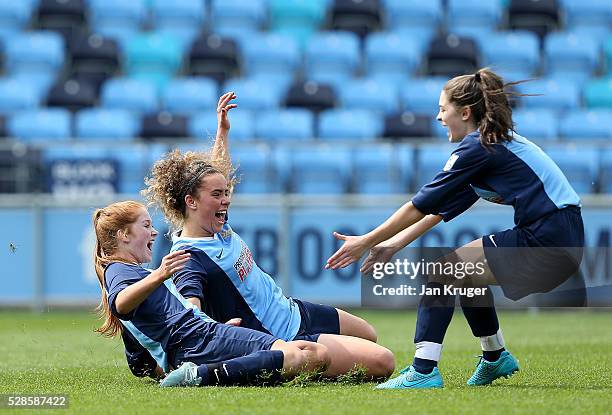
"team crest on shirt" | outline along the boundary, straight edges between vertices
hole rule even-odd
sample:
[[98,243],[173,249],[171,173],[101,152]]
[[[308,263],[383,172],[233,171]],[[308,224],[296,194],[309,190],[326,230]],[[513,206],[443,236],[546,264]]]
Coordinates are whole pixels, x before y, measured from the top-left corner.
[[230,236],[231,236],[233,232],[232,231],[231,229],[227,229],[220,232],[219,231],[219,235],[221,239],[225,239]]
[[253,258],[250,250],[246,244],[240,239],[241,247],[240,254],[238,259],[233,266],[237,273],[241,281],[244,281],[247,276],[251,271],[253,266]]
[[454,154],[452,154],[446,163],[443,169],[445,172],[450,170],[458,159],[458,155]]

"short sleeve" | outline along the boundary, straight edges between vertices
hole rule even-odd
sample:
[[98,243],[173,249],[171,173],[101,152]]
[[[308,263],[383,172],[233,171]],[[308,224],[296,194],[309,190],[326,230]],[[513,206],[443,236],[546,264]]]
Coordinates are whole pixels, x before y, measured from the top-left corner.
[[118,263],[114,263],[109,265],[105,272],[105,280],[107,288],[109,306],[112,314],[116,317],[123,320],[129,320],[134,316],[135,309],[125,315],[121,314],[116,310],[115,301],[118,294],[127,287],[139,281],[143,278],[134,268],[125,264]]
[[469,185],[463,191],[459,192],[450,199],[442,206],[440,208],[439,215],[443,217],[444,222],[448,222],[467,210],[480,198]]
[[[443,209],[458,214],[464,211],[476,201],[477,197],[472,190],[473,195],[466,190],[471,181],[488,167],[491,155],[481,144],[477,136],[470,135],[465,138],[459,146],[451,155],[443,169],[436,176],[433,181],[422,187],[412,200],[413,205],[421,212],[425,214],[441,214]],[[444,221],[452,219],[453,215],[447,215],[450,219]],[[452,200],[456,198],[462,199],[457,201]]]
[[198,250],[192,249],[187,251],[191,253],[191,255],[184,267],[174,275],[173,280],[180,294],[186,298],[198,298],[202,304],[204,300],[204,292],[207,281],[208,275],[199,257],[202,253]]

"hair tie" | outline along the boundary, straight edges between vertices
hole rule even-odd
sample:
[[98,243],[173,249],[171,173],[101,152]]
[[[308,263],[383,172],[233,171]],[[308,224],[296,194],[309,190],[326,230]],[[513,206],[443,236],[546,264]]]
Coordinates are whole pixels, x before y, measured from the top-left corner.
[[479,83],[483,80],[482,79],[480,73],[481,72],[478,72],[474,74],[475,81]]

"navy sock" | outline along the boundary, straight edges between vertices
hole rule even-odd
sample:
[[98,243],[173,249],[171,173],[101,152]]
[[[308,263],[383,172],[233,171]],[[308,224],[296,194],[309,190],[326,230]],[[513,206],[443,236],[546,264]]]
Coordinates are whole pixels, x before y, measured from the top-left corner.
[[474,336],[479,337],[489,336],[495,334],[499,329],[499,323],[494,304],[494,297],[490,290],[490,287],[486,287],[485,295],[472,297],[460,296],[460,302],[465,317],[471,329]]
[[414,357],[412,365],[416,371],[422,374],[430,374],[433,369],[433,368],[437,366],[437,362],[433,360],[425,359]]
[[500,358],[501,354],[505,349],[506,348],[501,348],[501,349],[494,351],[483,351],[483,357],[486,361],[490,362],[494,362],[498,360]]
[[200,368],[206,367],[207,371],[206,377],[207,381],[206,385],[246,385],[251,384],[268,385],[279,384],[282,380],[281,371],[283,366],[284,356],[282,351],[278,350],[266,350],[253,353],[248,355],[213,364],[201,365],[198,369],[198,375],[200,375]]

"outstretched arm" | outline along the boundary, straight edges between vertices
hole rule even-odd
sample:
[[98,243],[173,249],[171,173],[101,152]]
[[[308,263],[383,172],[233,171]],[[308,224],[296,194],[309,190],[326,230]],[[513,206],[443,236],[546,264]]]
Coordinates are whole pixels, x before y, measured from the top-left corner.
[[212,154],[213,158],[220,160],[225,160],[229,164],[231,161],[229,150],[228,134],[230,129],[230,122],[228,116],[229,109],[230,110],[237,107],[237,104],[230,102],[236,98],[235,92],[228,92],[220,96],[217,107],[217,114],[218,122],[217,131],[213,147]]

